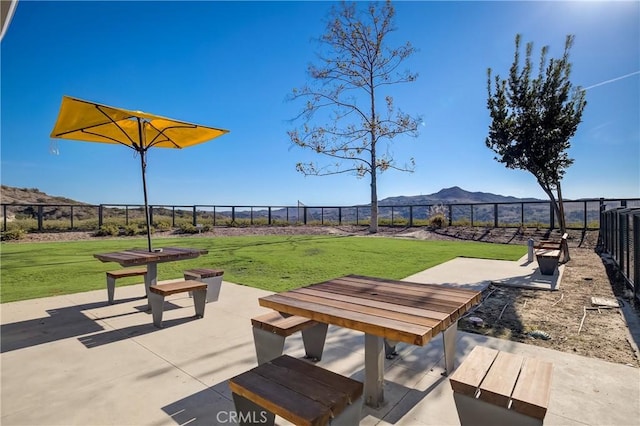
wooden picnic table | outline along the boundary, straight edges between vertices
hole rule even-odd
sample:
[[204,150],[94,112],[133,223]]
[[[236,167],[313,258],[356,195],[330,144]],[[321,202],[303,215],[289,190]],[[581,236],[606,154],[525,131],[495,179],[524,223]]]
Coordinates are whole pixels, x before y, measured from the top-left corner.
[[384,339],[423,346],[439,333],[443,332],[446,372],[451,373],[453,366],[458,319],[482,298],[479,291],[460,289],[443,285],[425,284],[353,275],[343,277],[296,289],[259,298],[259,305],[287,314],[305,317],[319,322],[365,332],[365,403],[378,408],[383,402]]
[[157,264],[167,262],[191,259],[196,258],[202,255],[208,254],[208,250],[204,249],[199,249],[172,247],[166,247],[150,252],[146,249],[132,249],[114,252],[98,254],[94,254],[94,257],[103,262],[116,262],[124,267],[146,265],[147,269],[147,273],[145,277],[145,290],[147,297],[149,293],[149,287],[157,284]]

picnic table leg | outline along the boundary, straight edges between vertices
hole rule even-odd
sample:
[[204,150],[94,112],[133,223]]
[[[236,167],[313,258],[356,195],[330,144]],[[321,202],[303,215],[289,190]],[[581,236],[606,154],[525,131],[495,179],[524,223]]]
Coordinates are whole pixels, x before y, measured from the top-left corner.
[[240,426],[246,426],[258,424],[269,426],[274,425],[276,415],[268,411],[254,402],[242,396],[232,392],[232,396],[236,410],[237,421]]
[[147,297],[148,303],[147,310],[151,310],[151,305],[149,299],[149,287],[157,284],[157,263],[147,263],[147,273],[145,276],[145,293]]
[[380,407],[384,400],[383,388],[384,378],[384,360],[385,356],[383,338],[378,336],[365,333],[365,374],[364,393],[365,403],[374,408]]
[[328,324],[319,323],[309,328],[301,330],[305,352],[305,357],[318,362],[322,357],[323,350],[326,339],[326,336],[328,328]]
[[445,366],[445,371],[444,375],[448,375],[452,373],[454,369],[454,364],[456,349],[457,325],[457,321],[454,321],[447,329],[443,331],[443,335]]
[[257,360],[258,365],[263,364],[283,354],[285,340],[284,336],[261,329],[257,327],[252,327]]
[[391,359],[395,358],[398,354],[396,350],[397,341],[390,340],[388,339],[384,339],[385,353],[385,355],[387,359]]

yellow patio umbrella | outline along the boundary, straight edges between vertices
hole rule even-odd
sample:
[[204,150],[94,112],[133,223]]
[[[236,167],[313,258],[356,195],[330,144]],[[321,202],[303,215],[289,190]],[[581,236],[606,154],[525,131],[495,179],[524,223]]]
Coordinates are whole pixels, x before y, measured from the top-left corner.
[[67,96],[63,96],[62,102],[56,123],[50,136],[56,138],[93,142],[120,144],[133,149],[140,154],[147,232],[148,248],[151,252],[150,221],[147,195],[146,178],[146,153],[148,149],[154,147],[180,149],[208,141],[229,132],[227,130],[203,126],[146,113],[108,106]]

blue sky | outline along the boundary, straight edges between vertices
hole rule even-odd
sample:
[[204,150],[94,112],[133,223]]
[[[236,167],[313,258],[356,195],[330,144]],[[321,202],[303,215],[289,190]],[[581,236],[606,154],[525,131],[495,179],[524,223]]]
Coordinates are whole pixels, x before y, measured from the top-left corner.
[[[296,162],[325,159],[292,146],[286,133],[301,106],[285,100],[292,89],[309,82],[305,67],[316,59],[317,46],[313,40],[323,34],[331,2],[36,2],[21,0],[1,46],[1,180],[4,185],[32,188],[90,203],[142,203],[142,189],[139,160],[130,149],[113,145],[57,140],[58,155],[50,153],[50,136],[63,95],[231,130],[229,134],[200,145],[181,150],[158,149],[149,151],[147,174],[149,201],[154,204],[277,205],[351,205],[369,202],[369,180],[345,174],[328,177],[305,177],[294,170]],[[401,163],[413,156],[416,162],[415,173],[385,172],[379,177],[378,197],[427,194],[456,185],[465,189],[524,197],[547,198],[529,173],[504,168],[485,145],[489,121],[486,105],[486,68],[505,77],[513,59],[515,34],[522,34],[523,42],[534,41],[534,59],[543,45],[550,45],[550,57],[561,57],[566,34],[574,34],[572,83],[587,88],[587,107],[569,153],[575,161],[562,183],[565,198],[600,197],[640,197],[640,2],[443,2],[396,2],[396,29],[390,41],[394,45],[409,41],[419,50],[405,65],[419,76],[415,83],[398,87],[394,94],[397,107],[425,119],[418,138],[396,138],[391,151]]]

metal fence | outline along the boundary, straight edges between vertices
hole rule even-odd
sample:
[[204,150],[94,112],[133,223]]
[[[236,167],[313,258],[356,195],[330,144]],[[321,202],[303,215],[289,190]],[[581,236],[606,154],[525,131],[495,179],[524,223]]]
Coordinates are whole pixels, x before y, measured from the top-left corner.
[[640,207],[634,207],[630,208],[622,206],[604,211],[602,215],[600,232],[603,251],[609,254],[615,263],[618,270],[628,285],[633,291],[636,298],[640,299]]
[[[236,206],[202,205],[183,206],[175,205],[151,205],[150,212],[154,226],[167,228],[188,224],[192,226],[277,225],[299,224],[304,225],[367,225],[370,220],[370,206]],[[518,202],[416,205],[379,206],[379,225],[384,226],[429,226],[438,215],[443,225],[503,227],[536,227],[553,229],[557,227],[558,221],[550,202],[540,201]],[[126,225],[144,222],[144,209],[142,205],[109,204],[94,205],[78,204],[2,204],[2,230],[20,228],[30,232],[52,230],[96,230],[107,224]],[[567,227],[571,229],[597,229],[601,228],[600,215],[606,209],[621,207],[640,207],[640,198],[626,199],[598,199],[565,200],[564,204]]]

